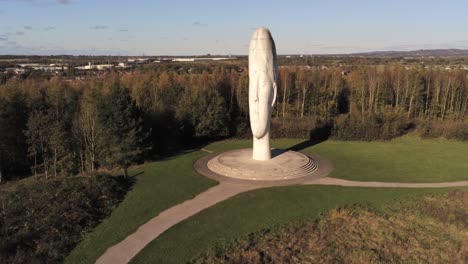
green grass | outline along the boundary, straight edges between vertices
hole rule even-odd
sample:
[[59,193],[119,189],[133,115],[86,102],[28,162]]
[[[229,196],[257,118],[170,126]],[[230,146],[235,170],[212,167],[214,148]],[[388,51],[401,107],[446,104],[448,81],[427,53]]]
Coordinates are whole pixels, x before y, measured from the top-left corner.
[[317,219],[288,224],[276,229],[265,229],[249,234],[245,239],[239,240],[231,246],[209,250],[207,254],[196,259],[195,263],[201,264],[210,263],[308,263],[466,263],[468,252],[466,245],[468,238],[467,216],[468,212],[468,191],[452,191],[447,195],[427,195],[421,199],[415,199],[385,207],[384,213],[360,206],[332,209]]
[[[331,161],[334,167],[331,176],[345,179],[361,181],[404,182],[436,182],[468,180],[468,142],[453,141],[440,139],[424,140],[418,138],[411,137],[388,141],[364,142],[342,141],[326,141],[304,150]],[[248,140],[231,140],[214,143],[205,147],[209,150],[218,151],[230,149],[249,147],[252,143]],[[298,144],[302,140],[290,139],[281,139],[272,141],[272,147],[285,148]]]
[[138,227],[157,215],[162,211],[184,201],[192,198],[197,194],[215,185],[216,182],[200,176],[195,173],[192,169],[192,165],[193,161],[204,155],[202,151],[196,151],[172,158],[167,160],[150,163],[143,165],[138,168],[131,171],[131,175],[139,174],[136,182],[132,189],[127,195],[124,200],[106,220],[99,225],[90,233],[84,236],[84,239],[80,243],[65,260],[65,263],[94,263],[98,257],[104,253],[107,248],[121,241],[128,235],[135,231]]
[[245,239],[250,233],[265,229],[278,228],[283,225],[318,217],[322,213],[334,208],[357,203],[367,205],[372,208],[378,210],[395,201],[418,197],[428,193],[444,193],[449,189],[431,189],[365,188],[326,186],[294,186],[263,189],[244,193],[214,206],[174,226],[152,242],[132,260],[132,263],[184,263],[214,247],[223,247],[238,239]]
[[[186,259],[195,253],[219,242],[266,227],[317,215],[321,211],[347,203],[368,201],[379,204],[400,196],[427,192],[426,190],[373,189],[308,186],[303,187],[279,188],[248,193],[229,200],[206,211],[218,210],[207,218],[203,218],[204,212],[170,229],[154,242],[150,248],[145,250],[143,256],[153,249],[159,252],[165,252],[167,257],[182,255],[178,260]],[[347,179],[368,181],[434,182],[464,180],[468,180],[468,143],[444,140],[422,140],[414,138],[408,138],[385,142],[352,142],[326,141],[305,150],[332,161],[334,168],[332,176]],[[149,220],[164,210],[193,197],[217,183],[197,175],[192,169],[192,163],[207,153],[201,151],[197,151],[178,156],[168,160],[146,164],[132,173],[142,172],[133,188],[112,215],[97,227],[92,233],[85,235],[83,240],[65,261],[67,263],[93,263],[109,247],[119,242]],[[251,146],[251,140],[229,140],[209,144],[205,149],[216,151],[247,147]],[[302,140],[282,139],[272,141],[272,146],[278,148],[287,148],[302,142]],[[218,240],[214,240],[220,227],[230,229],[230,224],[241,223],[226,234],[221,232]],[[174,248],[184,237],[189,242],[180,244],[180,252]],[[194,222],[206,226],[194,226],[194,232],[190,231],[190,224]],[[267,214],[263,213],[264,209],[274,210]],[[159,259],[160,256],[152,256],[148,259]],[[250,210],[248,215],[245,210]],[[223,210],[235,210],[230,212]]]

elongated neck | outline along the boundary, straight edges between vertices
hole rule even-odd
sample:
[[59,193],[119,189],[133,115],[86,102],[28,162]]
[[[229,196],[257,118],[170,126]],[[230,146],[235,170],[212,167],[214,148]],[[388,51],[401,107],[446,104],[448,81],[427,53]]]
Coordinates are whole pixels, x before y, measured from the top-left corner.
[[253,159],[256,160],[263,161],[272,159],[271,158],[271,154],[270,141],[269,130],[265,135],[265,136],[259,139],[253,137]]

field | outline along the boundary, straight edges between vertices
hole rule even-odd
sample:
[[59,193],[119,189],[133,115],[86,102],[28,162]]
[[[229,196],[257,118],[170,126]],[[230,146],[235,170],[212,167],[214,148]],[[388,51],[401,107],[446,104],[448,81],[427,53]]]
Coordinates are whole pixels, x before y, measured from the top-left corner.
[[[186,261],[216,245],[221,245],[264,228],[270,228],[291,222],[316,217],[322,213],[339,206],[358,203],[380,208],[392,200],[413,197],[430,192],[444,192],[448,190],[400,189],[380,189],[310,186],[290,187],[265,189],[242,194],[217,205],[173,227],[147,247],[134,261],[140,262],[153,261],[161,263]],[[436,182],[462,180],[467,180],[468,162],[464,161],[468,151],[468,143],[443,140],[421,140],[414,137],[386,142],[353,142],[327,141],[304,149],[332,161],[335,168],[331,176],[348,179],[367,181]],[[190,198],[216,184],[196,174],[192,169],[192,162],[207,153],[201,151],[194,151],[165,160],[143,165],[131,173],[138,174],[136,184],[121,204],[110,217],[84,238],[80,244],[65,261],[69,263],[93,263],[110,246],[118,242],[163,210]],[[250,146],[250,141],[229,140],[210,144],[205,149],[215,151],[246,147]],[[273,147],[287,148],[301,143],[301,140],[273,140]]]

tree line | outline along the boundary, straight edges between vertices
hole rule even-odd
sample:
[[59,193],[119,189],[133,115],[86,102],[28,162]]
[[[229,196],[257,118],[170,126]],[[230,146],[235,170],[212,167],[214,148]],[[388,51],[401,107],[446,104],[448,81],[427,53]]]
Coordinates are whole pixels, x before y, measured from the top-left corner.
[[5,178],[9,178],[20,175],[42,175],[48,178],[95,171],[98,167],[107,168],[122,167],[127,174],[127,168],[132,164],[140,160],[145,147],[144,141],[147,137],[148,132],[144,131],[141,113],[131,97],[129,91],[121,86],[116,79],[106,90],[98,86],[92,87],[88,84],[71,85],[57,78],[48,81],[29,80],[25,81],[12,81],[1,87],[0,110],[0,172]]
[[[79,81],[70,81],[57,77],[50,79],[12,79],[0,86],[0,173],[5,179],[23,175],[41,175],[48,177],[90,173],[98,169],[124,168],[125,173],[130,165],[189,145],[200,140],[218,139],[232,136],[245,137],[250,135],[248,117],[248,74],[244,65],[219,65],[191,69],[162,65],[138,69],[130,73],[119,74],[110,72],[100,79],[93,77]],[[323,131],[340,139],[367,140],[392,138],[403,133],[416,124],[430,132],[431,122],[444,122],[464,124],[456,130],[464,138],[468,133],[465,125],[468,111],[468,81],[466,71],[460,70],[447,71],[436,67],[413,66],[409,68],[397,63],[387,65],[354,67],[348,72],[339,67],[322,68],[303,66],[290,66],[280,67],[279,72],[277,101],[273,110],[273,127],[277,137],[306,137],[316,131]]]

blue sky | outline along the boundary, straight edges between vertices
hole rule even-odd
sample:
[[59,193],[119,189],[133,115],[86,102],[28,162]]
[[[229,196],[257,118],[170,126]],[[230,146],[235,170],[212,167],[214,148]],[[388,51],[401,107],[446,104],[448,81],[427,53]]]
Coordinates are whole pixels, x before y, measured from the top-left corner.
[[437,48],[468,48],[468,1],[398,0],[389,1],[365,0],[275,1],[236,0],[224,1],[193,1],[167,0],[163,1],[133,0],[0,0],[0,54],[19,54],[150,55],[235,54],[247,54],[250,37],[256,27],[265,26],[270,29],[276,42],[278,54],[314,54],[345,53],[381,50],[407,50]]

